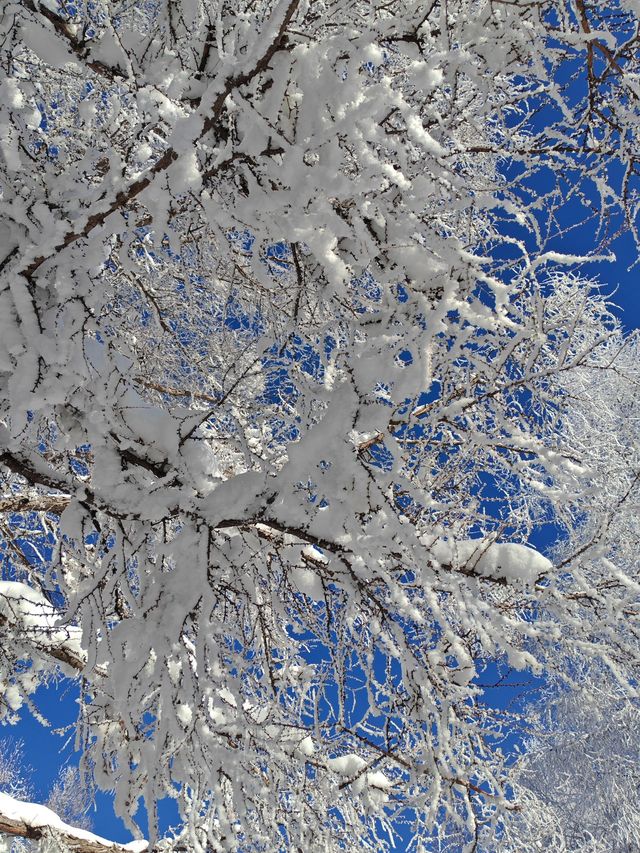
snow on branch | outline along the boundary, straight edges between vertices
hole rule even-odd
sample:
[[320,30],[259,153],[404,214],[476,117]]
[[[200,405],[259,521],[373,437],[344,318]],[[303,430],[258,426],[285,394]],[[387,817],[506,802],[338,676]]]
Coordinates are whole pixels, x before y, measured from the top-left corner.
[[86,830],[71,826],[60,819],[56,813],[45,806],[18,800],[5,793],[0,793],[0,834],[34,840],[57,838],[73,853],[143,853],[149,849],[148,841],[138,840],[125,844],[121,844],[105,839]]
[[85,663],[85,656],[81,646],[81,629],[75,626],[60,624],[61,616],[40,591],[24,583],[13,581],[0,581],[0,627],[8,627],[19,638],[28,642],[39,651],[68,666],[73,670],[81,670]]

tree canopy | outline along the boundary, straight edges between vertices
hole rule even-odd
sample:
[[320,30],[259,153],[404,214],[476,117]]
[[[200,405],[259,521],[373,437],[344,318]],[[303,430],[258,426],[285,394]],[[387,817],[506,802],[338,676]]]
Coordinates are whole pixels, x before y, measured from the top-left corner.
[[[482,849],[509,843],[511,829],[535,800],[501,741],[519,717],[486,703],[479,675],[488,661],[558,684],[584,684],[585,672],[604,673],[629,714],[638,698],[638,342],[624,333],[588,269],[611,258],[619,234],[638,239],[639,18],[636,2],[505,0],[284,0],[6,0],[0,25],[0,448],[2,567],[0,586],[0,713],[8,723],[33,706],[35,689],[57,675],[79,682],[78,741],[96,785],[115,790],[116,808],[148,849],[207,851],[386,850],[398,835],[409,850]],[[63,841],[79,853],[108,849],[108,843],[7,794],[0,794],[0,833]],[[176,800],[182,823],[175,836],[157,839],[157,806],[166,796]],[[148,828],[134,824],[141,797],[150,817]]]

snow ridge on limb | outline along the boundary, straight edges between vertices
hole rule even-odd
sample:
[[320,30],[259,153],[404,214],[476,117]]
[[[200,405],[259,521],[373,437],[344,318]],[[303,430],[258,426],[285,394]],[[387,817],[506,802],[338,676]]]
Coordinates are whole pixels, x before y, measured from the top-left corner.
[[77,671],[85,667],[86,657],[81,646],[81,629],[75,626],[60,624],[61,614],[57,611],[40,591],[24,583],[13,581],[0,581],[0,628],[6,627],[39,651]]
[[88,831],[71,826],[60,819],[58,815],[46,806],[18,800],[5,793],[0,792],[0,834],[34,840],[39,840],[53,837],[61,841],[71,853],[142,853],[151,852],[147,840],[138,840],[122,844],[105,839]]

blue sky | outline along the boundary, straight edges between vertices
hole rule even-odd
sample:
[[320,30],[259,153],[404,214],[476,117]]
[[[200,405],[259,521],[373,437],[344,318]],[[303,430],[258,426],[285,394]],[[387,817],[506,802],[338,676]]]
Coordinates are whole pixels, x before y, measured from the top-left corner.
[[640,328],[640,262],[636,263],[638,254],[632,237],[627,231],[612,247],[616,255],[615,263],[598,265],[597,273],[603,287],[603,292],[611,295],[611,301],[618,306],[618,314],[626,330]]
[[[74,728],[77,694],[75,686],[64,683],[41,691],[36,696],[36,704],[49,720],[51,726],[47,727],[35,720],[27,710],[18,724],[0,731],[0,737],[14,742],[20,739],[24,745],[24,761],[33,789],[35,800],[44,801],[60,767],[67,762],[77,762],[78,756],[74,749]],[[629,234],[619,239],[613,247],[617,255],[615,263],[585,265],[584,273],[590,277],[597,276],[605,294],[610,295],[611,301],[618,306],[617,311],[626,329],[640,328],[640,289],[637,283],[640,267],[631,267],[636,257],[635,247]],[[91,815],[95,832],[117,841],[125,842],[131,839],[131,835],[114,813],[109,795],[100,793],[97,800],[97,810]],[[487,701],[496,706],[503,706],[520,695],[520,690],[507,684],[487,691]],[[169,807],[161,813],[165,829],[175,818],[175,811]],[[490,668],[482,677],[481,682],[494,680],[495,671]],[[516,672],[510,681],[518,681]]]

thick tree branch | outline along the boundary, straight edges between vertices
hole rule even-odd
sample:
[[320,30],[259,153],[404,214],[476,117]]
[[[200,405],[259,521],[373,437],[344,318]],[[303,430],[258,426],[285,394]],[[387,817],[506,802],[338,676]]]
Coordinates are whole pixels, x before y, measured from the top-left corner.
[[11,472],[24,478],[30,485],[41,486],[58,491],[65,492],[69,492],[69,482],[64,478],[57,476],[48,469],[43,470],[45,466],[40,466],[10,451],[6,451],[0,454],[0,464],[7,468]]
[[89,48],[86,42],[77,38],[71,28],[70,24],[46,6],[42,4],[36,7],[32,0],[22,0],[22,5],[35,16],[39,14],[52,24],[55,31],[67,44],[76,58],[92,71],[111,80],[118,78],[125,79],[126,75],[122,70],[116,67],[112,67],[98,60],[89,58]]
[[4,793],[0,793],[0,834],[32,840],[39,840],[53,837],[59,839],[73,853],[144,853],[150,849],[147,841],[135,841],[125,844],[110,841],[92,833],[69,825],[62,821],[58,815],[50,809],[41,805],[20,801]]
[[11,513],[21,514],[37,512],[53,513],[59,515],[69,505],[71,498],[66,495],[39,495],[12,495],[4,498],[0,498],[0,513]]

